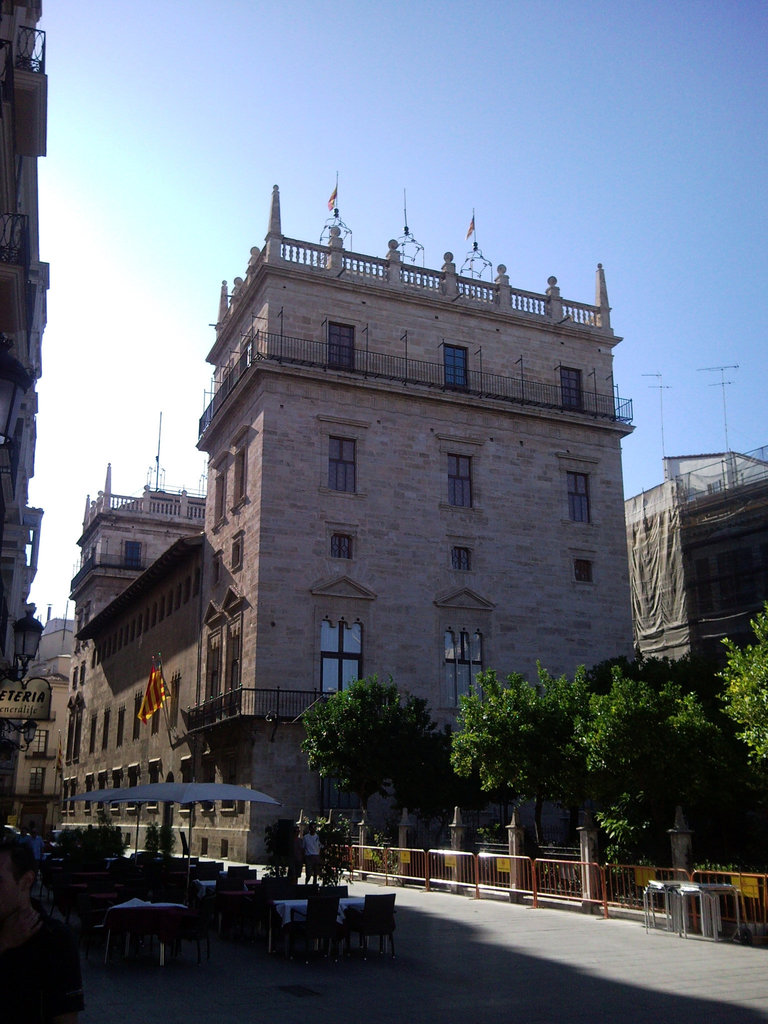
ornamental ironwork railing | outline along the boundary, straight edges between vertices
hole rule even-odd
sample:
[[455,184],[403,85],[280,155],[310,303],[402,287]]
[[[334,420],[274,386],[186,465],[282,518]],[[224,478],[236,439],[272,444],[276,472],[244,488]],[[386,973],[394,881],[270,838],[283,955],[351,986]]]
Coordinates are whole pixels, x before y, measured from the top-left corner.
[[187,728],[189,732],[209,727],[231,719],[246,717],[257,718],[272,722],[294,722],[317,701],[327,699],[328,694],[315,690],[260,689],[240,687],[214,696],[193,707],[188,708],[186,714]]
[[376,379],[519,404],[554,409],[627,423],[632,421],[632,400],[583,388],[574,393],[572,386],[564,389],[558,384],[545,383],[521,376],[509,377],[477,370],[462,370],[459,375],[454,367],[446,368],[444,364],[358,348],[342,349],[327,342],[296,338],[258,330],[246,342],[239,358],[224,371],[219,381],[214,382],[214,393],[199,422],[199,438],[203,435],[230,394],[253,364],[262,361],[350,373],[368,379]]
[[45,61],[46,39],[45,32],[31,27],[21,26],[18,31],[15,59],[15,66],[20,69],[41,74],[45,74]]
[[0,262],[20,266],[29,270],[29,228],[27,214],[0,214]]

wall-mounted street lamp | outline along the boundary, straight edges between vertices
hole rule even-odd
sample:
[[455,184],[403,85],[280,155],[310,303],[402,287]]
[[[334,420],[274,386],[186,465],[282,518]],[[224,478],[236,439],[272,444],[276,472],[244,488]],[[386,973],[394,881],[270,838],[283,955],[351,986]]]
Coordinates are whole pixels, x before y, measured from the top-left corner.
[[[3,671],[6,679],[22,684],[22,689],[27,688],[24,680],[29,664],[36,657],[44,625],[34,617],[35,606],[30,604],[24,616],[14,623],[14,664]],[[21,721],[4,718],[0,719],[0,759],[9,759],[14,750],[27,750],[34,739],[36,731],[36,722],[32,719]]]

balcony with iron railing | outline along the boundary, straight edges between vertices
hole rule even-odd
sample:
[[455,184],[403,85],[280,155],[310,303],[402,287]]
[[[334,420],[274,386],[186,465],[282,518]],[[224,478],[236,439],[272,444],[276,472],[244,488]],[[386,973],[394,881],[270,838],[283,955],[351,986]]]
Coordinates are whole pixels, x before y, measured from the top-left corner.
[[91,572],[101,570],[109,572],[118,570],[138,573],[147,568],[149,564],[146,559],[107,553],[102,555],[93,555],[85,559],[71,582],[71,590],[75,590],[86,576]]
[[630,424],[632,420],[632,401],[613,394],[600,394],[596,390],[580,389],[577,394],[556,384],[542,382],[523,376],[509,377],[477,370],[465,370],[460,375],[443,364],[357,348],[341,352],[327,342],[296,338],[254,329],[244,341],[242,355],[214,384],[213,394],[199,422],[199,438],[203,435],[229,396],[253,366],[265,362],[341,373],[369,380],[381,380],[400,385],[469,396],[482,399],[550,409]]
[[294,722],[316,702],[327,699],[328,694],[315,690],[264,689],[240,687],[217,695],[187,709],[185,715],[188,732],[198,731],[229,721],[246,718],[260,719],[270,722]]
[[27,288],[30,266],[29,219],[26,215],[14,213],[0,213],[0,331],[11,333],[25,329],[27,320],[28,297]]
[[45,72],[46,46],[45,32],[31,27],[21,26],[17,33],[14,57],[14,74],[13,78],[16,131],[16,151],[23,156],[43,156],[46,152],[47,124],[47,80]]

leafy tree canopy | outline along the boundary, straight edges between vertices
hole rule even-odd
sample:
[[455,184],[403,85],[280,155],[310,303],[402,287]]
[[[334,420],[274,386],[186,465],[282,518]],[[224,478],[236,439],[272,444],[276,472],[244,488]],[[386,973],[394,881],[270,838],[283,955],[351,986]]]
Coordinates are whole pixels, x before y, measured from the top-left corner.
[[738,735],[749,747],[754,760],[762,765],[768,766],[768,601],[764,609],[751,623],[756,642],[741,649],[729,640],[723,641],[728,653],[727,664],[721,675],[726,685],[723,697],[725,711],[737,724],[740,729]]

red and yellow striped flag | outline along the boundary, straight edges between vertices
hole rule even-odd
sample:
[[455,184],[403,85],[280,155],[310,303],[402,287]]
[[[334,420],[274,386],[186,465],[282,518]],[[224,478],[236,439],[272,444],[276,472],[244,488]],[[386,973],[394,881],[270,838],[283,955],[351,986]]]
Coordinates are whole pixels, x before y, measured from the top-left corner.
[[475,231],[475,222],[474,211],[466,235],[466,239],[468,239],[472,236]]
[[328,200],[328,207],[329,211],[332,211],[336,205],[338,193],[338,186],[335,186]]
[[62,774],[63,772],[63,757],[62,742],[61,733],[59,733],[58,738],[58,745],[56,763],[56,769],[57,773]]
[[158,656],[158,664],[153,657],[151,670],[146,692],[137,716],[142,723],[146,724],[155,712],[159,710],[168,697],[168,693],[162,671],[162,666]]

